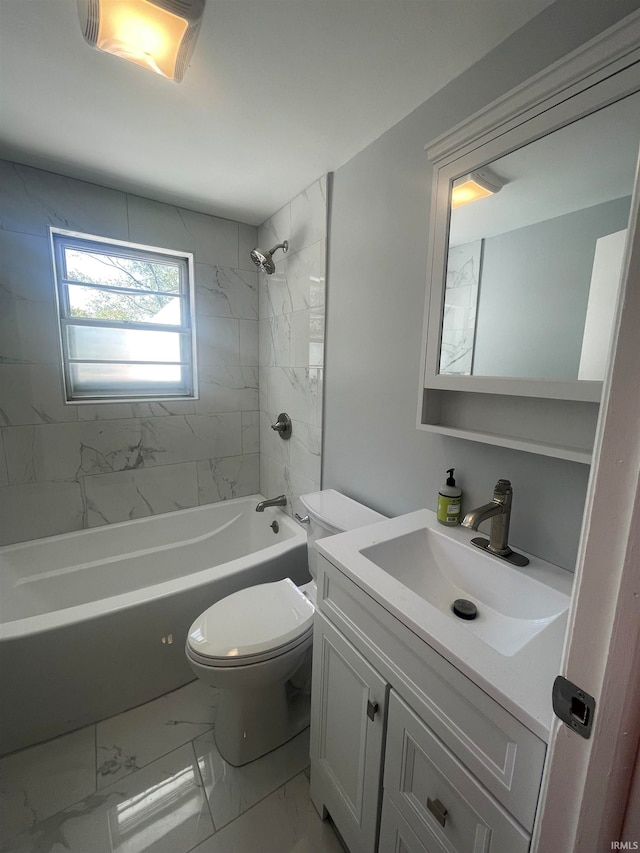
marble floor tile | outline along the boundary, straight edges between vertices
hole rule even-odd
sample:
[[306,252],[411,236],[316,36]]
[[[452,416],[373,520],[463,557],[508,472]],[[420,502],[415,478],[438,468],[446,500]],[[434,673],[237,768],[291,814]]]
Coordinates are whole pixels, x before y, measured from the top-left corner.
[[212,834],[213,826],[191,744],[186,744],[140,770],[85,798],[69,808],[35,824],[31,829],[1,846],[2,853],[145,853],[186,853]]
[[286,744],[261,758],[237,768],[226,763],[217,750],[212,732],[195,739],[194,746],[215,826],[219,830],[247,810],[305,769],[309,762],[309,729],[306,729]]
[[256,805],[236,820],[195,848],[191,853],[345,853],[329,822],[322,821],[314,809],[309,796],[309,784],[304,774],[300,774]]
[[214,723],[217,691],[200,681],[196,680],[155,700],[96,724],[97,788],[101,789],[145,766],[210,729]]
[[50,741],[17,752],[0,759],[0,845],[8,843],[9,839],[93,793],[95,789],[95,726],[88,726]]

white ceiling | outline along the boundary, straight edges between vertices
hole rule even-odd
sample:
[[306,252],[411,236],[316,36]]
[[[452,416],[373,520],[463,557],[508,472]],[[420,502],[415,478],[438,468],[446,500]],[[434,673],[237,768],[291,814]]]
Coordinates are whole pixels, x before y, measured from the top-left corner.
[[184,82],[176,85],[141,68],[90,48],[81,35],[75,0],[0,0],[0,153],[2,157],[213,214],[258,225],[325,172],[335,170],[551,3],[551,0],[208,0],[200,36]]
[[495,195],[456,209],[451,216],[450,245],[460,245],[479,238],[497,235],[632,194],[640,147],[640,94],[636,93],[517,150],[490,164],[492,171],[508,183]]

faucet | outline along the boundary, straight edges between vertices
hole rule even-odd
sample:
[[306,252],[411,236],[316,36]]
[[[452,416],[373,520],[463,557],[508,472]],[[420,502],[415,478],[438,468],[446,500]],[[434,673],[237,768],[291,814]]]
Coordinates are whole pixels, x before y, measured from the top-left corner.
[[287,505],[287,499],[285,495],[280,495],[280,496],[270,499],[265,500],[258,503],[256,507],[256,512],[264,512],[265,508],[270,507],[283,507]]
[[505,479],[500,479],[495,487],[492,501],[468,512],[462,522],[463,526],[475,531],[484,520],[491,519],[490,539],[480,537],[474,538],[470,542],[475,546],[486,550],[490,553],[515,565],[522,567],[529,563],[528,558],[513,551],[508,544],[508,539],[512,498],[513,494],[510,481]]

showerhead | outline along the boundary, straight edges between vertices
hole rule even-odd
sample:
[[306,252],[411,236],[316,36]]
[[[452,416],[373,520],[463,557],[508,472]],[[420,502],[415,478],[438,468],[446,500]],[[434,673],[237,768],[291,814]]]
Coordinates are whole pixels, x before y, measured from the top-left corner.
[[283,243],[278,244],[268,251],[264,253],[259,247],[250,252],[250,257],[257,267],[266,274],[271,275],[275,272],[275,264],[272,259],[273,252],[281,248],[285,254],[288,250],[289,242],[285,240]]

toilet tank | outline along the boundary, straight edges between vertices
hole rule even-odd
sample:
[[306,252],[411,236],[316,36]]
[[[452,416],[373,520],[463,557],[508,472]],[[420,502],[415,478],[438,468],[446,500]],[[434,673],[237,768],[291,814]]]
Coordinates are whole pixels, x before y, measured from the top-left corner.
[[307,528],[307,544],[309,572],[314,580],[317,576],[317,553],[315,545],[316,540],[328,536],[384,520],[385,516],[332,489],[328,489],[300,496],[300,499],[309,518],[309,524]]

